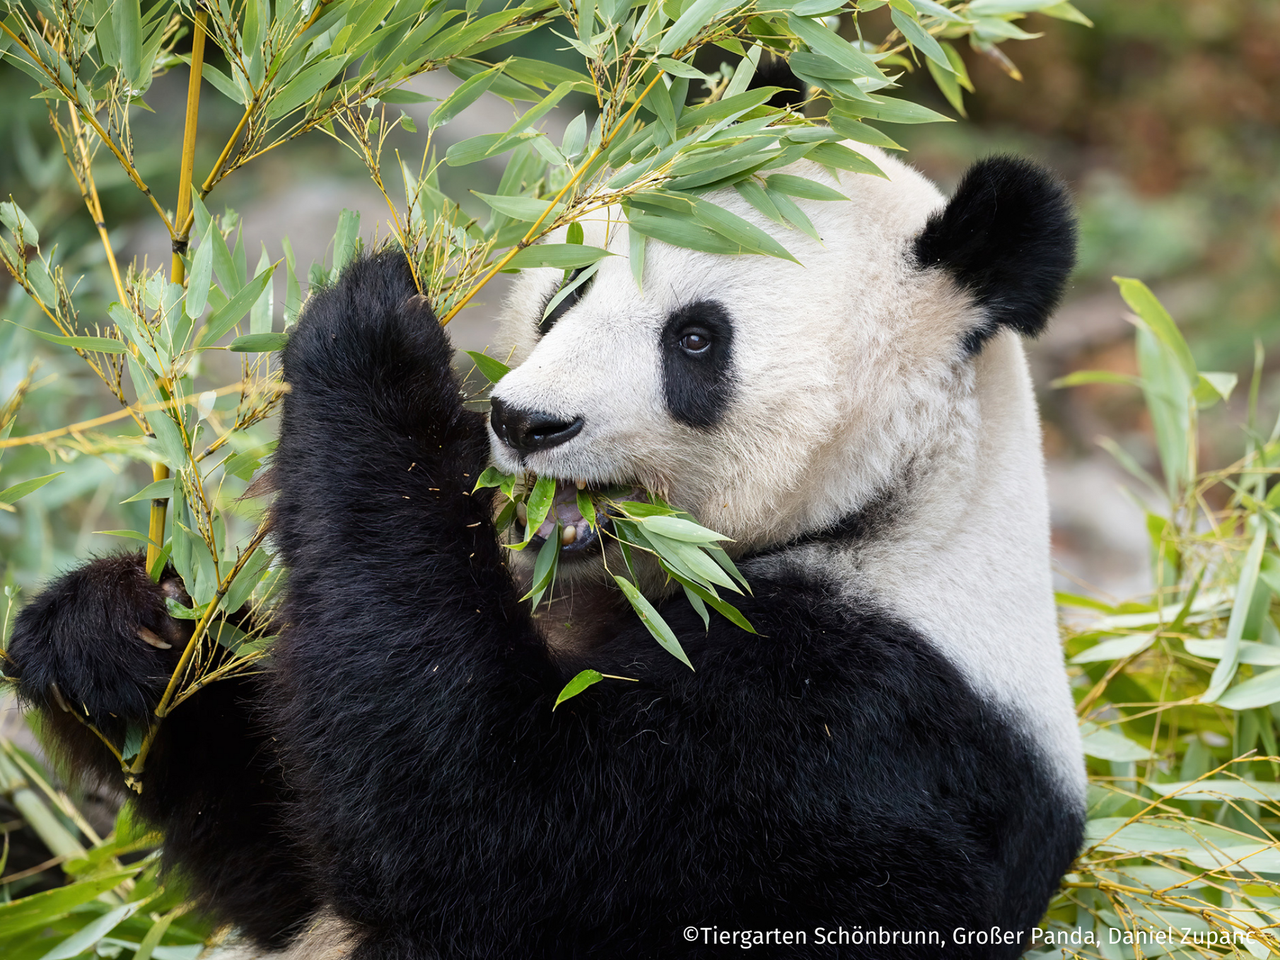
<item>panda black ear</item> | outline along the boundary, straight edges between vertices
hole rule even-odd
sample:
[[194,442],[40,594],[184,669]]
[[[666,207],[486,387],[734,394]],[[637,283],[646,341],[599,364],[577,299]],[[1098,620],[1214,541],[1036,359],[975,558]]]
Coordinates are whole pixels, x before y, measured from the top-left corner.
[[994,157],[976,163],[965,174],[948,206],[930,217],[924,230],[915,240],[914,255],[919,267],[943,267],[973,296],[987,316],[981,326],[966,333],[964,345],[973,354],[1003,325],[1027,336],[1038,335],[1057,306],[1075,262],[1077,235],[1073,206],[1065,185],[1042,167],[1017,157]]

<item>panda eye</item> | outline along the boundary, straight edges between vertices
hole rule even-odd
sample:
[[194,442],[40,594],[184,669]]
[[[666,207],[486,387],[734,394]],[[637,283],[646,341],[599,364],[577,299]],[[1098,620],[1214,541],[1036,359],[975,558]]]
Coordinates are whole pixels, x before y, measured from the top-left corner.
[[707,330],[700,328],[690,328],[683,331],[678,342],[681,348],[687,353],[693,355],[702,355],[710,348],[712,340],[711,335]]

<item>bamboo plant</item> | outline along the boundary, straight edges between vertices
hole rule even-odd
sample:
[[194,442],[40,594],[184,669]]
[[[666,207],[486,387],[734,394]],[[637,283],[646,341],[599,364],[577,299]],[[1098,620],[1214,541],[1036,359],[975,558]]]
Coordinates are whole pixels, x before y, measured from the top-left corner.
[[[65,171],[92,226],[103,267],[40,238],[44,226],[18,196],[0,201],[0,265],[32,305],[23,337],[78,356],[116,409],[76,423],[29,423],[20,408],[45,386],[34,367],[0,407],[1,510],[21,512],[109,456],[145,463],[151,475],[127,500],[150,505],[145,525],[107,532],[138,544],[154,578],[172,563],[193,601],[170,609],[195,627],[149,727],[108,745],[137,789],[158,726],[196,690],[229,674],[257,669],[271,638],[230,624],[222,615],[245,606],[268,613],[282,578],[261,526],[241,495],[272,449],[270,423],[283,389],[270,359],[301,310],[303,282],[330,282],[360,248],[360,217],[345,211],[337,224],[329,265],[299,265],[286,238],[282,262],[263,254],[252,268],[234,212],[216,212],[220,186],[241,169],[304,134],[329,136],[355,153],[386,202],[384,236],[404,250],[418,285],[446,324],[498,273],[535,266],[588,270],[605,252],[581,243],[543,241],[606,206],[619,207],[631,226],[631,264],[639,278],[647,239],[723,254],[789,257],[785,245],[712,201],[712,191],[728,187],[789,232],[815,234],[795,198],[837,201],[837,191],[779,171],[802,157],[834,169],[879,175],[856,144],[900,149],[880,125],[940,121],[945,116],[893,93],[903,72],[928,70],[945,99],[961,114],[970,84],[959,42],[1017,72],[1000,43],[1033,38],[1018,23],[1031,11],[1087,25],[1074,6],[1061,0],[745,0],[530,0],[526,3],[428,0],[276,0],[5,0],[0,18],[0,57],[44,103]],[[2,741],[0,790],[22,801],[53,855],[40,872],[7,877],[0,854],[0,897],[13,898],[48,869],[59,866],[71,882],[0,906],[0,949],[6,958],[73,957],[88,952],[139,959],[194,956],[211,932],[184,908],[181,891],[157,883],[154,858],[120,859],[156,843],[121,816],[113,835],[99,838],[29,755]],[[148,159],[166,145],[136,141],[133,126],[157,79],[172,71],[186,83],[176,194],[160,197],[150,184]],[[101,185],[124,178],[171,240],[172,256],[163,268],[121,259],[118,224],[109,222]],[[437,149],[435,134],[487,93],[512,105],[511,125]],[[496,160],[506,167],[495,191],[449,197],[440,171]],[[800,109],[769,106],[776,88],[751,84],[767,58],[785,58],[803,88]],[[455,76],[454,92],[434,104],[422,132],[403,107],[431,99],[405,86],[416,76],[443,68]],[[210,143],[208,97],[227,101],[240,117],[207,168],[197,169],[198,145]],[[572,51],[570,66],[514,43],[534,34]],[[7,636],[19,595],[9,576],[0,621]],[[557,141],[543,127],[556,108],[575,114]],[[67,463],[62,474],[32,471],[34,450]],[[238,357],[237,376],[219,379],[212,356]],[[411,155],[394,149],[393,134],[419,138]],[[105,277],[102,310],[93,307],[98,277]],[[715,603],[691,580],[690,600]],[[660,524],[650,524],[648,545],[661,544]],[[282,317],[274,315],[278,281],[284,290]],[[637,531],[653,519],[631,512]]]

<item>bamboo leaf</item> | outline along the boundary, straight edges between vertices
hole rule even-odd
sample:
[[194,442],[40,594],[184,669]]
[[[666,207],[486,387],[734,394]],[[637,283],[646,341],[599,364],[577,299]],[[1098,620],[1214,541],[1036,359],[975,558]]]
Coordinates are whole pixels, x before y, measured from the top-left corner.
[[119,502],[124,503],[147,500],[167,500],[172,498],[175,482],[173,477],[155,481],[148,484],[138,492]]
[[949,118],[928,108],[909,101],[882,96],[869,97],[865,100],[843,100],[833,107],[835,113],[851,115],[855,118],[864,118],[903,124],[915,124],[937,122],[954,122]]
[[792,196],[821,201],[844,201],[849,199],[846,195],[835,189],[807,178],[779,173],[767,177],[765,183],[771,188]]
[[223,306],[214,312],[209,318],[202,329],[199,339],[203,346],[211,346],[232,329],[249,311],[253,303],[261,296],[271,281],[276,264],[264,271],[244,286]]
[[1201,703],[1213,703],[1221,698],[1237,670],[1239,645],[1257,582],[1268,531],[1266,525],[1260,524],[1242,566],[1225,638],[1225,648],[1221,659],[1213,671],[1208,688],[1201,698]]
[[227,349],[234,352],[259,353],[275,352],[283,349],[288,340],[288,334],[277,332],[271,333],[250,334],[238,336],[228,345]]
[[895,7],[891,11],[891,20],[908,42],[944,71],[951,73],[953,69],[950,62],[936,39],[925,30],[915,17]]
[[480,373],[488,379],[490,383],[495,385],[510,371],[510,367],[494,358],[482,353],[468,350],[466,354],[472,359]]
[[105,354],[118,355],[127,352],[127,345],[121,341],[113,338],[92,336],[66,336],[53,334],[31,328],[23,328],[40,338],[49,342],[61,345]]
[[123,881],[136,875],[143,866],[142,862],[89,880],[84,880],[32,895],[7,903],[0,904],[0,928],[11,936],[46,925],[53,919],[64,915],[79,906],[89,902],[117,886]]
[[0,503],[12,505],[25,496],[39,489],[57,477],[62,476],[63,472],[56,473],[26,480],[0,491]]
[[608,251],[597,247],[578,244],[535,244],[518,252],[507,265],[507,269],[525,269],[551,267],[559,269],[573,269],[588,266],[603,257],[613,255]]
[[653,606],[634,584],[619,575],[614,575],[614,579],[645,626],[662,647],[690,668],[694,669],[673,631]]
[[[670,26],[659,44],[658,53],[665,57],[669,57],[681,49],[701,30],[713,21],[726,0],[697,0]],[[729,0],[729,6],[733,5],[734,0]]]
[[527,518],[524,541],[529,541],[546,519],[553,504],[556,490],[556,481],[552,477],[544,475],[538,478],[526,501]]
[[1171,352],[1178,362],[1185,376],[1193,383],[1198,379],[1196,365],[1185,340],[1165,308],[1142,281],[1130,278],[1113,277],[1114,282],[1119,286],[1122,296],[1131,309],[1143,320],[1156,336]]
[[464,82],[434,108],[429,117],[429,129],[433,131],[446,124],[483,95],[501,74],[502,67],[499,65],[477,74]]
[[[520,196],[506,196],[473,192],[497,212],[520,221],[533,222],[552,211],[551,201]],[[562,203],[554,207],[554,215],[558,215],[564,208]]]
[[185,308],[187,316],[194,320],[199,318],[203,313],[207,304],[209,291],[212,279],[213,261],[213,242],[223,243],[220,234],[214,242],[213,235],[213,225],[210,221],[193,256],[188,283]]
[[873,60],[824,26],[820,25],[814,21],[792,13],[787,16],[787,27],[807,45],[813,52],[827,57],[847,68],[854,75],[877,79],[883,78],[882,73]]
[[604,675],[592,669],[587,669],[580,672],[567,683],[558,696],[553,706],[553,711],[563,702],[581,693],[593,685],[604,679]]

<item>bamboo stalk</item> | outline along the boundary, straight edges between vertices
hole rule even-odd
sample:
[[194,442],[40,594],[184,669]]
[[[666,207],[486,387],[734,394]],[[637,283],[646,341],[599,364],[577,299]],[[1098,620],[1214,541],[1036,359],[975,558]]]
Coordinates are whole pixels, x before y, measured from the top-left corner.
[[[179,225],[182,232],[174,237],[171,265],[171,281],[178,284],[185,283],[185,269],[182,258],[189,236],[188,216],[191,206],[191,189],[206,31],[207,11],[197,9],[195,16],[179,184],[174,223]],[[151,501],[146,562],[147,570],[152,572],[159,557],[164,537],[168,499],[157,498]],[[153,482],[168,479],[170,475],[169,467],[161,462],[153,466]]]

